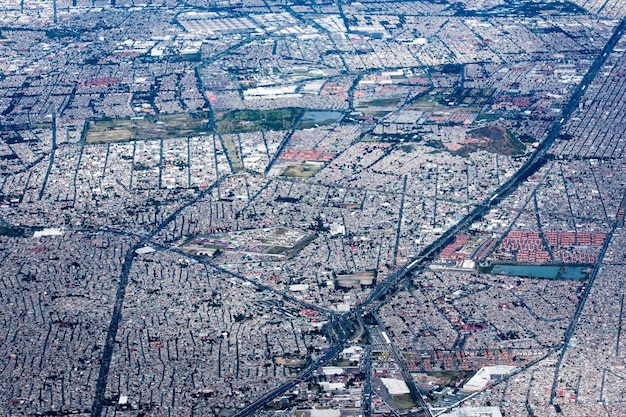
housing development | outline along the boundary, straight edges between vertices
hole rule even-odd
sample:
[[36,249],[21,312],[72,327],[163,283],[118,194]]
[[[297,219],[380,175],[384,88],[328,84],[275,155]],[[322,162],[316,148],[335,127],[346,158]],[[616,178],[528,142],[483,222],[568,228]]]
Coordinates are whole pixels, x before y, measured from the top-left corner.
[[523,416],[626,416],[626,311],[626,0],[415,0],[201,0],[146,2],[130,0],[0,0],[0,416],[213,416],[218,417]]

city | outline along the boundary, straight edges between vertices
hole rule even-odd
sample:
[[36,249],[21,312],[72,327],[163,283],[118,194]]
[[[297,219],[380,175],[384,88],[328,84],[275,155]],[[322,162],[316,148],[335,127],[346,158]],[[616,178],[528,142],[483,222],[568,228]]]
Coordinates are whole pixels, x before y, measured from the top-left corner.
[[160,416],[279,417],[626,416],[626,364],[623,315],[626,289],[626,36],[626,2],[619,0],[585,1],[459,0],[380,1],[167,0],[157,3],[128,0],[0,0],[0,321],[0,416]]

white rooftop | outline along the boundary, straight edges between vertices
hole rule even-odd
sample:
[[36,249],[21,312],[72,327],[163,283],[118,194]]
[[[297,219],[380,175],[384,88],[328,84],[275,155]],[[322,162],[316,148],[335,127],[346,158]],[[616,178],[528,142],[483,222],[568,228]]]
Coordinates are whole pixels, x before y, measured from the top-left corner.
[[507,375],[515,371],[517,368],[513,366],[501,365],[495,365],[482,368],[478,371],[476,373],[463,387],[464,390],[475,391],[480,390],[484,388],[489,384],[492,379],[492,375]]
[[441,417],[502,417],[501,410],[497,407],[465,407],[463,408],[459,408],[451,412],[438,415]]
[[313,409],[310,411],[311,417],[339,417],[342,415],[341,414],[340,410],[328,409]]
[[387,389],[390,395],[399,395],[411,393],[405,381],[397,379],[389,378],[381,378],[381,380]]
[[145,254],[157,251],[155,249],[149,246],[145,246],[137,249],[135,251],[136,254]]
[[63,231],[61,229],[57,228],[46,228],[40,231],[35,231],[33,236],[34,238],[38,238],[48,236],[59,236],[63,235]]

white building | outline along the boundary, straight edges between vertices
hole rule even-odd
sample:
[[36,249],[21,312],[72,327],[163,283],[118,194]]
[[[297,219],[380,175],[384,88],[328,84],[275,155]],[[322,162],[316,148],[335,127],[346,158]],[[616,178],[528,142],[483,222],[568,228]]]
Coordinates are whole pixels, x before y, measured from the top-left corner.
[[491,381],[499,377],[511,374],[519,368],[513,366],[497,365],[482,368],[463,386],[463,390],[470,391],[480,391],[489,385]]

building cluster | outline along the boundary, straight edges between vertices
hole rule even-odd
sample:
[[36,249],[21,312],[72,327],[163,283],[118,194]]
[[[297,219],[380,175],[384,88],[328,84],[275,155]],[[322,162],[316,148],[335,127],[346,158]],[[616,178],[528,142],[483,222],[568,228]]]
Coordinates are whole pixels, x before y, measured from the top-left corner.
[[[503,384],[467,401],[467,405],[497,405],[505,414],[520,415],[619,415],[624,413],[620,403],[624,391],[623,324],[622,318],[624,299],[624,247],[623,216],[625,183],[623,173],[623,157],[613,153],[600,158],[587,147],[576,146],[577,142],[586,141],[587,137],[574,134],[569,148],[565,138],[559,137],[549,152],[559,156],[558,162],[548,165],[534,178],[528,178],[528,187],[518,190],[528,195],[526,205],[530,204],[531,209],[517,215],[517,222],[523,221],[526,236],[541,234],[548,246],[557,245],[565,249],[565,253],[573,255],[592,248],[596,261],[588,281],[576,292],[577,302],[576,313],[561,338],[560,346],[542,360],[528,367]],[[619,108],[605,109],[601,117],[592,111],[585,114],[585,108],[593,102],[591,96],[598,93],[592,82],[581,98],[580,104],[564,127],[564,132],[574,132],[577,126],[591,126],[595,129],[602,129],[599,138],[615,124],[603,121],[621,117]],[[619,58],[611,54],[599,71],[600,77],[594,82],[611,83],[622,77],[611,73],[612,69],[621,65],[624,61],[620,54]],[[619,149],[619,138],[606,142]],[[560,205],[554,199],[557,195],[566,200]],[[612,97],[619,102],[619,92]],[[545,292],[537,292],[542,298]]]
[[626,142],[624,135],[626,124],[621,111],[611,111],[607,112],[607,108],[611,108],[617,103],[623,103],[626,92],[623,75],[626,69],[626,62],[623,58],[623,50],[626,44],[622,37],[615,47],[614,51],[607,56],[607,62],[600,75],[589,86],[567,126],[553,150],[555,155],[566,157],[579,156],[592,159],[611,160],[623,158],[625,154]]
[[154,252],[138,257],[131,268],[117,340],[123,341],[114,349],[109,377],[116,381],[108,386],[107,398],[127,396],[133,409],[167,409],[183,413],[196,398],[203,398],[201,408],[206,412],[217,413],[222,409],[233,409],[244,405],[297,375],[299,369],[319,356],[328,347],[320,328],[325,317],[318,312],[302,312],[301,306],[287,302],[278,295],[258,289],[252,284],[204,264],[182,258],[175,252]]
[[561,2],[362,1],[314,2],[167,0],[154,5],[121,0],[0,1],[0,323],[0,408],[10,415],[86,415],[233,416],[266,415],[298,417],[472,415],[621,415],[625,386],[623,324],[625,173],[623,102],[626,70],[623,2],[618,0]]
[[82,233],[65,231],[59,236],[9,238],[2,235],[0,243],[2,262],[2,302],[0,308],[3,326],[0,346],[6,357],[1,372],[4,383],[0,387],[3,408],[7,414],[24,415],[71,410],[79,414],[91,408],[110,319],[111,309],[116,297],[117,279],[122,272],[123,257],[133,243],[132,238],[101,233]]

